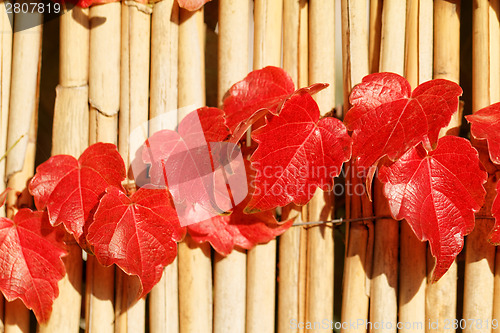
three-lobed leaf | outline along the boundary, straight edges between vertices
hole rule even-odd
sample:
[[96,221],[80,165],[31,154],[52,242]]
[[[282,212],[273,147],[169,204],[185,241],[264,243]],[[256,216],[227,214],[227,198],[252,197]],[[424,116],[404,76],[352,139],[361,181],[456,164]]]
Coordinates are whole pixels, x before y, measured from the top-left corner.
[[474,215],[482,206],[486,192],[483,186],[487,178],[487,173],[483,170],[479,160],[477,151],[473,148],[468,140],[452,136],[445,136],[439,140],[437,148],[430,152],[426,151],[421,144],[412,148],[391,166],[383,166],[380,171],[379,178],[384,184],[384,193],[388,200],[392,215],[396,219],[406,219],[417,237],[423,241],[428,240],[433,255],[436,259],[436,265],[433,272],[432,281],[436,281],[444,274],[463,247],[463,237],[471,232],[474,227]]
[[274,117],[264,126],[252,133],[252,138],[260,145],[251,157],[252,167],[256,170],[255,191],[244,212],[250,213],[267,210],[292,203],[303,205],[309,201],[318,187],[326,191],[331,190],[333,185],[333,178],[339,175],[343,164],[351,155],[351,140],[343,123],[333,117],[327,117],[320,120],[320,112],[318,106],[309,93],[305,92],[296,94],[285,102],[279,115]]
[[382,157],[387,156],[390,160],[395,161],[409,149],[422,142],[427,150],[431,150],[437,141],[440,129],[448,125],[452,115],[458,110],[458,98],[462,93],[462,89],[457,84],[450,81],[441,79],[429,81],[419,85],[412,93],[409,83],[402,77],[393,73],[379,73],[366,76],[359,85],[354,87],[350,97],[351,108],[344,119],[348,129],[353,132],[353,155],[356,159],[359,167],[368,168],[376,164]]
[[86,149],[78,160],[70,155],[55,155],[38,167],[35,175],[29,185],[30,192],[34,197],[37,209],[42,210],[47,209],[50,223],[54,226],[63,223],[67,231],[73,235],[80,245],[86,247],[85,235],[88,227],[92,221],[93,215],[101,197],[109,185],[122,189],[121,183],[125,178],[125,165],[114,144],[98,143]]
[[153,189],[141,188],[130,197],[115,187],[111,186],[106,189],[106,194],[102,197],[94,217],[94,221],[89,228],[87,238],[99,262],[103,265],[108,266],[114,264],[118,265],[124,272],[139,276],[142,288],[139,297],[145,296],[161,278],[163,271],[163,267],[171,263],[177,255],[177,242],[182,240],[185,234],[185,228],[181,228],[169,194],[166,189]]
[[58,282],[65,274],[65,268],[61,258],[66,254],[62,240],[64,233],[61,229],[51,227],[43,212],[33,212],[28,209],[21,209],[15,216],[13,221],[6,218],[0,218],[0,289],[8,301],[12,301],[17,298],[21,299],[28,308],[33,310],[37,319],[41,323],[47,321],[52,310],[53,301],[58,295]]

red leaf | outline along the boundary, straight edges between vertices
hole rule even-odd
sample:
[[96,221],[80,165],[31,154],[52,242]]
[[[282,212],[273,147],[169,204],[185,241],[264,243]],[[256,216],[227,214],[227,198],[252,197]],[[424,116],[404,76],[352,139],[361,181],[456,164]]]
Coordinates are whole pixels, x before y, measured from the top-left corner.
[[488,145],[489,155],[492,162],[496,164],[500,164],[500,103],[496,103],[480,110],[473,114],[465,117],[471,124],[471,133],[475,139],[486,139]]
[[277,108],[284,98],[294,92],[295,88],[293,81],[289,75],[282,69],[277,67],[269,66],[262,69],[253,71],[246,76],[243,80],[236,83],[230,88],[223,101],[227,124],[231,132],[235,132],[242,122],[247,123],[260,114],[257,112],[262,109],[269,109],[271,113],[276,113]]
[[203,7],[203,5],[212,0],[177,0],[178,3],[180,7],[185,9],[189,11],[195,11]]
[[436,150],[428,152],[420,145],[411,149],[390,167],[381,167],[379,178],[384,184],[384,192],[389,201],[391,212],[395,219],[406,219],[418,238],[423,241],[429,240],[431,251],[436,260],[432,281],[436,281],[444,274],[463,247],[463,237],[471,232],[474,227],[474,215],[481,207],[486,193],[483,186],[487,178],[487,173],[482,169],[477,152],[466,139],[450,136],[446,136],[440,139]]
[[252,167],[257,170],[255,185],[256,190],[245,211],[252,212],[267,210],[280,206],[284,206],[292,202],[298,205],[303,205],[309,201],[318,187],[324,190],[332,190],[333,179],[340,173],[343,162],[349,160],[351,153],[351,140],[343,123],[336,119],[329,117],[319,120],[320,114],[317,104],[308,93],[299,93],[287,100],[284,105],[279,116],[275,116],[264,126],[254,132],[252,138],[260,144],[252,157]]
[[[230,215],[220,215],[199,223],[189,225],[187,228],[190,235],[197,243],[209,242],[218,253],[224,256],[228,255],[235,247],[243,248],[248,250],[252,248],[256,245],[266,243],[285,232],[292,225],[293,220],[280,223],[276,220],[274,210],[265,211],[254,214],[245,214],[243,210],[249,202],[251,196],[249,194],[245,199],[233,209]],[[254,172],[246,163],[249,191],[253,191],[252,185],[253,185]]]
[[98,143],[87,148],[78,160],[68,155],[57,155],[52,157],[37,168],[37,172],[29,184],[29,189],[34,198],[37,209],[42,210],[47,208],[50,222],[53,226],[63,223],[67,231],[73,235],[80,245],[84,246],[86,229],[92,221],[93,213],[97,207],[100,198],[109,185],[122,189],[121,183],[125,178],[125,168],[123,160],[113,144]]
[[58,281],[62,279],[65,274],[65,266],[60,258],[66,254],[62,240],[62,230],[52,228],[41,212],[33,212],[28,209],[22,209],[15,216],[13,221],[6,218],[0,218],[0,288],[8,301],[20,298],[28,308],[33,310],[39,323],[47,321],[50,316],[54,299],[58,296]]
[[94,222],[90,225],[87,237],[88,241],[94,248],[94,252],[99,262],[106,266],[116,264],[128,274],[137,275],[141,282],[142,288],[139,297],[145,296],[161,278],[164,266],[170,264],[175,258],[177,254],[177,242],[184,238],[185,228],[181,228],[167,190],[163,189],[149,189],[141,188],[129,198],[116,187],[108,187],[94,216]]
[[[226,161],[221,159],[227,157],[228,147],[238,148],[233,144],[218,142],[225,139],[229,133],[225,124],[222,111],[215,108],[202,108],[188,115],[180,124],[177,132],[165,130],[156,133],[149,138],[143,151],[143,161],[151,164],[150,174],[152,183],[156,185],[164,185],[168,182],[168,188],[173,197],[178,212],[181,225],[202,221],[232,208],[231,202],[227,190],[224,175],[216,171],[216,169],[225,167],[233,158]],[[236,155],[242,158],[238,151],[234,151]],[[246,194],[246,188],[242,200]],[[245,180],[243,171],[243,182]],[[231,158],[235,154],[230,154]]]
[[[87,8],[93,5],[97,5],[115,2],[119,1],[117,0],[57,0],[55,1],[62,4],[67,3],[72,4],[82,8]],[[141,0],[137,2],[146,3],[148,2]]]
[[266,108],[257,110],[247,119],[239,123],[239,124],[234,130],[229,141],[229,142],[236,143],[242,138],[250,127],[259,120],[270,113],[276,115],[280,113],[283,107],[287,100],[298,94],[310,93],[308,94],[313,95],[328,87],[328,84],[324,83],[318,83],[312,85],[308,87],[298,89],[293,93],[281,101],[279,105],[276,108],[276,110],[270,110]]
[[406,79],[396,74],[390,73],[379,73],[370,75],[364,78],[362,83],[356,86],[351,93],[350,102],[353,106],[346,115],[345,122],[349,130],[353,131],[353,154],[357,159],[358,166],[367,168],[376,164],[379,159],[386,155],[394,162],[410,148],[423,141],[426,150],[431,150],[437,141],[440,129],[448,124],[452,116],[458,109],[458,98],[462,93],[462,89],[456,84],[450,81],[440,79],[426,82],[418,86],[410,96],[410,87]]
[[493,228],[490,233],[488,238],[491,243],[495,245],[500,245],[500,194],[499,196],[500,190],[500,182],[497,182],[496,188],[497,194],[494,200],[491,208],[492,216],[495,217],[495,224]]

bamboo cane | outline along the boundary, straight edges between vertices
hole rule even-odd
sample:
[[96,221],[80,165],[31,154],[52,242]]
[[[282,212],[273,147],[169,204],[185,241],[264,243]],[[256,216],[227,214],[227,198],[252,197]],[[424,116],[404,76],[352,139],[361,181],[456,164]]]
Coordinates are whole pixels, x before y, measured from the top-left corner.
[[[183,243],[179,244],[179,298],[180,332],[212,332],[212,289],[210,247],[208,243],[198,246],[188,238]],[[203,8],[193,13],[180,8],[179,44],[178,101],[180,110],[178,116],[179,122],[189,112],[205,104],[204,41]]]
[[[248,251],[247,260],[247,296],[246,333],[274,332],[274,328],[276,269],[276,239],[264,245],[259,245]],[[268,1],[262,0],[256,0],[254,6],[254,45],[253,68],[259,69],[269,65],[280,67],[281,63],[281,35],[283,15],[283,0]]]
[[[242,79],[248,73],[248,54],[249,16],[249,5],[248,1],[226,0],[219,0],[219,29],[218,52],[218,102],[221,106],[223,97],[231,85]],[[225,258],[215,253],[214,268],[214,333],[235,333],[245,332],[246,296],[246,271],[247,259],[245,253],[235,250]]]
[[[375,222],[373,276],[371,292],[370,321],[391,323],[390,328],[387,324],[382,331],[391,332],[396,332],[397,310],[398,267],[399,223],[392,219],[380,219]],[[405,35],[406,5],[404,1],[385,0],[383,5],[380,61],[379,70],[394,72],[402,75],[404,71]],[[375,212],[376,216],[391,216],[380,182],[376,181],[374,198]]]
[[[492,224],[490,220],[477,218],[474,230],[466,239],[466,255],[464,283],[464,299],[463,318],[471,318],[491,322],[493,307],[494,278],[493,271],[495,248],[486,241],[487,234],[491,230]],[[473,112],[489,105],[490,101],[489,26],[489,1],[474,1],[473,13]],[[495,192],[492,176],[490,176],[486,185],[487,193],[486,200],[478,215],[483,216],[490,214],[491,204]],[[473,332],[491,332],[491,327],[481,327],[468,326],[462,331],[466,333]],[[481,156],[488,156],[483,145],[475,144]]]
[[[7,13],[5,5],[1,4],[0,7],[0,86],[0,156],[4,156],[7,149],[7,140],[8,118],[10,92],[11,72],[12,50],[13,26],[12,28],[11,22],[13,22],[13,13]],[[0,160],[0,193],[4,191],[6,187],[5,178],[5,159]],[[5,217],[5,209],[3,206],[0,210],[0,217]],[[3,331],[3,316],[0,316],[2,318],[0,327]],[[0,309],[1,314],[3,311],[3,300],[0,302],[2,309]],[[2,1],[6,4],[7,2],[12,3],[9,1]]]
[[[450,80],[459,83],[460,63],[460,1],[456,1],[434,0],[434,65],[433,74],[435,79],[441,78]],[[440,333],[451,332],[447,329],[444,329],[446,323],[451,321],[456,318],[457,290],[457,265],[455,261],[450,267],[444,276],[437,282],[432,284],[428,284],[426,290],[426,318],[433,323],[437,321],[438,325],[437,329],[432,329],[432,332]],[[441,131],[440,135],[447,133],[453,133],[460,124],[460,117],[458,113],[452,117],[449,125]],[[428,275],[430,275],[434,265],[434,261],[428,249]],[[426,325],[426,331],[430,332],[431,328]]]
[[[151,64],[150,117],[149,131],[151,135],[159,130],[167,128],[174,129],[177,123],[177,91],[178,35],[179,9],[175,0],[164,0],[154,4],[152,18]],[[152,290],[149,301],[150,313],[150,332],[155,333],[179,333],[178,282],[178,259],[166,267],[161,280]]]
[[370,7],[369,30],[369,67],[370,73],[374,73],[379,71],[380,53],[381,34],[382,20],[382,8],[383,0],[370,0]]
[[[324,319],[333,320],[334,285],[333,278],[334,267],[333,256],[333,227],[324,225],[309,228],[307,232],[307,279],[306,302],[306,321],[320,321]],[[322,115],[330,111],[335,107],[334,84],[335,77],[334,72],[334,2],[326,0],[314,0],[309,2],[309,82],[322,82],[327,83],[331,85],[315,97]],[[323,193],[318,189],[311,201],[303,209],[303,221],[323,221],[331,219],[332,213],[332,196],[328,193]]]
[[[88,98],[88,62],[89,46],[88,9],[75,8],[63,14],[60,19],[60,67],[59,80],[60,84],[56,89],[56,96],[53,125],[52,154],[68,154],[78,157],[88,145],[88,121],[89,117]],[[68,235],[67,243],[68,256],[64,258],[67,275],[59,282],[59,295],[53,306],[53,313],[48,322],[39,327],[40,332],[76,332],[80,327],[81,305],[82,251],[72,237]]]
[[[148,135],[148,113],[149,81],[150,41],[151,8],[147,5],[132,1],[126,1],[122,3],[121,28],[121,71],[119,129],[118,149],[129,170],[138,150],[146,139]],[[115,333],[122,332],[145,332],[145,299],[135,300],[140,289],[140,283],[137,277],[127,275],[120,270],[116,270]],[[135,183],[133,179],[127,179],[127,188],[135,187]],[[132,170],[138,174],[140,170]]]
[[[17,200],[16,191],[21,192],[26,186],[26,182],[34,174],[34,162],[36,150],[36,139],[39,79],[39,72],[41,60],[42,21],[44,15],[37,13],[23,13],[15,15],[13,45],[10,98],[7,139],[7,147],[12,147],[7,156],[6,163],[6,175],[7,185],[12,189],[7,196],[6,207],[6,217],[12,217],[15,213],[15,207]],[[5,303],[5,332],[28,332],[30,327],[29,320],[29,311],[18,302]],[[27,25],[31,28],[24,29]]]
[[[369,269],[370,263],[366,260],[370,257],[369,230],[367,224],[362,222],[358,222],[347,225],[347,235],[346,254],[344,264],[344,277],[341,322],[357,322],[362,319],[365,323],[368,319],[369,291]],[[369,74],[368,48],[369,42],[368,29],[366,17],[367,9],[367,2],[344,0],[341,3],[343,47],[343,72],[344,100],[347,110],[349,106],[348,97],[353,86],[361,81],[364,76]],[[351,162],[346,177],[346,201],[346,210],[349,218],[358,218],[366,215],[366,210],[362,206],[361,200],[365,200],[365,193],[357,193],[357,188],[363,185],[360,176]],[[366,326],[360,325],[355,329],[349,329],[349,331],[366,332]],[[346,332],[348,328],[342,327],[341,331]],[[372,208],[370,202],[366,209]]]
[[[300,322],[305,322],[305,305],[306,249],[307,233],[305,228],[299,227],[293,227],[288,230],[280,237],[279,252],[278,309],[278,333],[295,332],[290,326],[290,320],[295,319]],[[297,85],[301,87],[307,85],[307,19],[308,9],[306,1],[285,0],[283,4],[283,67]],[[291,205],[282,209],[282,220],[294,218],[297,223],[302,220],[299,208]]]
[[[425,297],[426,275],[426,244],[418,240],[408,223],[404,220],[401,225],[400,246],[399,311],[399,320],[404,323],[425,323]],[[405,68],[406,76],[413,89],[419,84],[432,79],[432,38],[433,10],[432,1],[420,0],[407,0],[406,48],[406,61]],[[409,327],[405,325],[400,331],[404,332],[425,331],[425,325]]]
[[[90,10],[90,53],[89,74],[90,128],[90,143],[101,142],[117,143],[118,112],[120,104],[120,37],[121,7],[120,3],[111,3],[102,5],[92,6]],[[86,329],[90,331],[103,332],[114,332],[114,267],[104,267],[98,263],[94,256],[88,256],[86,264],[87,269],[86,292]]]

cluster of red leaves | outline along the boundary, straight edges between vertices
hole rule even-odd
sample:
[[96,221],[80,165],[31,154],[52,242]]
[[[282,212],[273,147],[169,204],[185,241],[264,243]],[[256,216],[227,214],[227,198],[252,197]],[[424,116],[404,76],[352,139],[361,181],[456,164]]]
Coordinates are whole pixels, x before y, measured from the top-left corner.
[[[222,109],[203,107],[186,116],[175,131],[163,130],[153,134],[142,146],[142,162],[149,166],[150,183],[129,194],[121,186],[126,177],[125,165],[114,145],[99,143],[88,148],[78,159],[65,155],[54,156],[38,167],[29,187],[39,211],[21,210],[13,220],[0,218],[0,275],[0,288],[8,299],[21,298],[41,322],[48,318],[53,300],[57,295],[57,282],[65,274],[61,258],[64,254],[60,225],[103,265],[117,264],[125,273],[139,276],[142,287],[138,297],[145,296],[161,278],[163,267],[172,262],[177,254],[177,243],[188,233],[197,242],[209,242],[217,252],[225,256],[235,249],[250,249],[260,243],[265,243],[287,230],[293,221],[277,221],[274,209],[290,204],[305,205],[317,189],[330,190],[344,163],[353,157],[358,167],[368,169],[367,184],[371,183],[376,168],[380,168],[379,176],[394,219],[406,219],[420,241],[428,240],[437,262],[432,280],[440,279],[463,246],[463,237],[474,228],[474,215],[484,203],[486,174],[476,152],[468,140],[451,136],[438,139],[439,131],[446,126],[457,109],[461,88],[451,81],[435,80],[420,85],[412,92],[407,81],[397,74],[385,73],[369,75],[351,92],[349,109],[344,123],[332,117],[320,117],[320,111],[312,96],[328,85],[318,84],[296,90],[290,77],[281,68],[267,67],[250,74],[231,88],[225,97]],[[500,163],[500,105],[493,105],[468,118],[472,125],[472,133],[476,138],[487,139],[492,162]],[[240,160],[236,158],[242,138],[251,126],[254,145],[241,144],[248,156]],[[500,224],[498,220],[490,240],[500,243]],[[493,204],[493,215],[500,216],[500,198]],[[1,204],[6,194],[0,194]]]

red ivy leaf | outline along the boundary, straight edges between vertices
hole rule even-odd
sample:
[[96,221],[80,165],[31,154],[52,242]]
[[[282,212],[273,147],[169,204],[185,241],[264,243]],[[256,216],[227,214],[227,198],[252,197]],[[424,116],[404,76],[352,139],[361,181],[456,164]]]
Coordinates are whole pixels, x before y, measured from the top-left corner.
[[333,178],[339,175],[343,163],[351,157],[351,140],[343,123],[334,118],[328,117],[319,120],[320,112],[316,103],[308,93],[298,94],[293,96],[285,102],[279,116],[275,116],[264,126],[253,132],[252,137],[259,145],[251,158],[253,167],[257,172],[255,183],[255,192],[244,211],[249,213],[268,210],[280,206],[284,206],[292,202],[298,205],[303,205],[309,201],[318,187],[324,190],[332,190]]
[[410,148],[423,141],[426,150],[431,150],[437,141],[440,129],[448,124],[452,116],[458,109],[458,98],[462,93],[461,87],[450,81],[439,79],[426,82],[420,85],[410,94],[410,84],[402,77],[393,73],[379,73],[369,75],[363,79],[362,83],[353,88],[350,98],[350,102],[353,106],[346,115],[345,122],[349,130],[353,131],[353,155],[357,158],[358,166],[367,168],[377,163],[379,159],[386,155],[394,162]]
[[185,228],[181,228],[174,208],[167,190],[163,189],[151,189],[141,188],[130,197],[115,187],[108,187],[94,216],[94,222],[90,225],[87,237],[89,243],[93,246],[96,257],[100,263],[106,266],[116,264],[128,274],[137,275],[141,281],[142,289],[138,298],[145,296],[161,278],[164,266],[172,263],[177,254],[177,246],[176,242],[182,240],[185,234]]
[[34,196],[36,208],[40,210],[47,208],[50,222],[53,226],[63,223],[67,231],[72,234],[79,243],[84,246],[86,229],[92,221],[92,217],[101,197],[109,185],[122,189],[121,183],[125,178],[125,165],[114,144],[98,143],[87,148],[78,160],[68,155],[57,155],[52,157],[37,168],[37,172],[29,184],[30,193]]
[[475,139],[486,139],[487,141],[490,158],[493,163],[500,164],[500,103],[496,103],[482,109],[471,115],[466,116],[466,118],[471,124],[471,133]]
[[497,194],[494,200],[491,208],[492,216],[495,217],[495,224],[492,230],[489,235],[489,240],[492,244],[496,245],[500,245],[500,194],[499,196],[500,190],[500,182],[497,182],[497,184],[496,188]]
[[0,218],[0,288],[8,301],[20,298],[28,308],[33,310],[39,323],[47,321],[50,316],[54,299],[58,296],[58,281],[62,279],[65,274],[65,268],[61,258],[66,254],[62,240],[62,229],[53,229],[45,218],[43,212],[33,212],[28,209],[22,209],[15,216],[13,221],[6,218]]
[[177,0],[179,7],[183,8],[189,11],[195,11],[203,7],[203,5],[212,0]]
[[481,207],[486,193],[483,185],[486,181],[488,175],[481,167],[477,152],[466,139],[452,136],[445,136],[439,140],[436,150],[428,152],[420,145],[411,149],[390,167],[382,167],[379,174],[379,178],[384,184],[384,192],[389,201],[391,212],[395,219],[406,219],[418,238],[422,241],[429,240],[431,251],[436,260],[432,281],[436,281],[444,274],[463,247],[463,237],[471,232],[474,227],[474,215]]
[[[266,243],[285,232],[293,224],[293,219],[285,222],[280,223],[276,220],[274,210],[265,211],[254,214],[245,214],[243,211],[252,196],[248,195],[245,199],[233,209],[230,215],[219,215],[205,221],[187,226],[188,231],[192,238],[198,243],[207,242],[211,244],[215,251],[224,256],[228,255],[235,247],[243,248],[248,250],[252,248],[256,245]],[[249,187],[249,191],[253,191],[252,186],[255,172],[249,167],[249,163],[245,163],[247,171],[247,183]]]
[[254,118],[259,115],[258,111],[262,109],[269,109],[271,113],[275,114],[277,108],[284,98],[294,92],[295,88],[293,81],[289,75],[282,69],[278,67],[269,66],[262,69],[253,71],[246,76],[243,80],[236,83],[230,88],[223,101],[227,124],[232,133],[236,131],[240,124],[244,122],[248,129],[248,124]]

